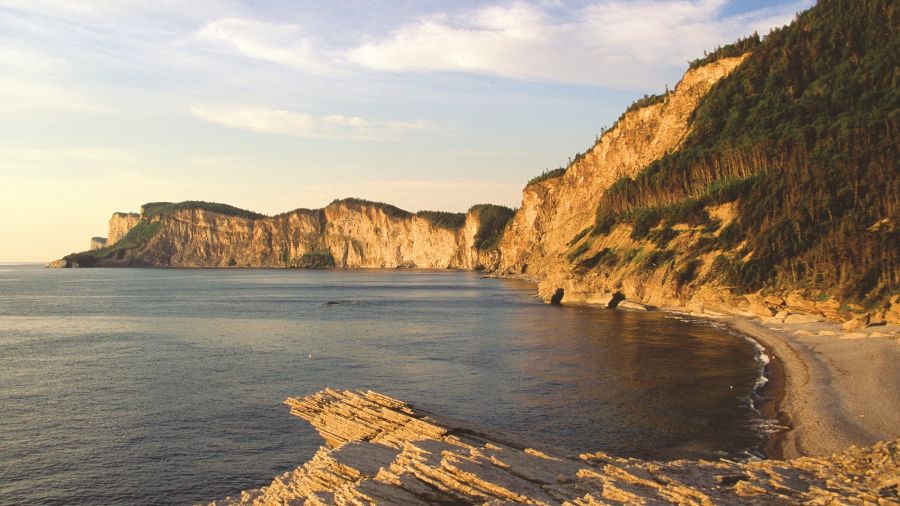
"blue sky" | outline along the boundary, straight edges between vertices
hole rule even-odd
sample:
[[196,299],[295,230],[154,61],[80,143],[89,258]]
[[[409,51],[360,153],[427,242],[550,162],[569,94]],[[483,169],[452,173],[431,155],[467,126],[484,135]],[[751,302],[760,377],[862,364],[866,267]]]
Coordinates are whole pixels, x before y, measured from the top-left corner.
[[677,82],[689,59],[744,35],[786,24],[811,2],[694,0],[482,2],[464,1],[217,1],[0,0],[0,239],[0,261],[45,261],[85,248],[91,235],[105,235],[108,216],[116,210],[135,210],[146,201],[197,199],[224,202],[270,214],[298,207],[319,207],[338,197],[353,196],[386,201],[410,210],[433,209],[460,211],[480,201],[517,206],[524,181],[543,170],[565,164],[568,157],[590,146],[601,127],[611,124],[629,103],[646,92],[657,92]]

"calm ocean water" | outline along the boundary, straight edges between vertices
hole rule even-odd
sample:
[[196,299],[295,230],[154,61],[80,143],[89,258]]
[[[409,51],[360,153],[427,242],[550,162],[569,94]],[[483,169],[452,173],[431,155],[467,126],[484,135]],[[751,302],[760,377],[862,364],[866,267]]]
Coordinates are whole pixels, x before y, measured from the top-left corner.
[[481,279],[473,273],[432,271],[183,270],[130,269],[55,270],[32,266],[0,266],[0,504],[183,504],[214,499],[268,483],[277,474],[303,463],[322,442],[311,427],[290,415],[281,403],[285,397],[309,394],[325,387],[374,389],[449,416],[519,433],[542,445],[557,445],[579,451],[599,450],[652,458],[738,456],[760,445],[759,417],[748,401],[760,371],[753,344],[723,329],[667,315],[545,305],[534,298],[535,287],[518,281]]

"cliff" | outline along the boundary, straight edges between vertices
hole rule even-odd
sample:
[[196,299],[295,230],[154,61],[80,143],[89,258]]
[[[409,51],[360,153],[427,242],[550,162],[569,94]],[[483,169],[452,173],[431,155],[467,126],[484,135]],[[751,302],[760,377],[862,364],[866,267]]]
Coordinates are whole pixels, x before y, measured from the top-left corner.
[[604,504],[886,504],[897,503],[900,469],[898,441],[877,444],[869,448],[852,448],[826,458],[805,457],[787,461],[764,460],[739,463],[728,461],[694,461],[650,462],[615,457],[599,452],[570,455],[543,451],[510,435],[492,432],[437,416],[378,393],[327,390],[301,399],[290,398],[285,401],[291,413],[310,422],[327,442],[307,463],[276,478],[267,486],[211,503],[215,505],[262,504]]
[[[606,131],[592,148],[575,159],[560,176],[545,179],[526,186],[521,204],[500,243],[501,260],[498,275],[519,275],[541,280],[540,292],[548,301],[559,288],[564,288],[563,302],[585,301],[594,297],[595,288],[580,289],[581,280],[573,281],[570,257],[573,248],[583,248],[581,240],[593,229],[597,209],[604,191],[621,179],[633,177],[649,164],[679,147],[690,129],[690,117],[699,102],[714,84],[734,70],[749,55],[745,54],[737,57],[725,58],[696,69],[689,69],[673,91],[666,94],[657,102],[625,113],[610,130]],[[613,238],[610,243],[623,247],[631,246]],[[629,293],[628,298],[645,300],[634,293]],[[610,292],[602,288],[601,293]]]
[[109,221],[108,233],[105,246],[112,246],[120,240],[137,224],[140,219],[140,215],[136,213],[115,212],[111,217]]
[[426,212],[414,214],[389,205],[356,199],[337,200],[320,210],[300,209],[270,217],[219,204],[197,202],[145,204],[140,215],[116,213],[110,221],[110,237],[127,229],[127,233],[104,248],[68,256],[60,263],[66,266],[270,267],[409,268],[437,268],[480,269],[497,265],[497,253],[491,248],[511,212],[499,206],[483,205],[475,206],[464,214]]
[[[736,309],[768,317],[800,311],[814,318],[846,320],[864,312],[863,321],[896,322],[900,287],[900,191],[896,113],[900,97],[891,65],[900,47],[896,31],[897,5],[886,1],[859,2],[832,0],[803,13],[792,25],[772,32],[762,41],[753,36],[694,63],[673,92],[639,101],[587,153],[580,155],[564,170],[538,178],[525,189],[521,206],[501,242],[500,276],[522,276],[538,281],[541,297],[552,302],[588,302],[614,306],[622,300],[653,306],[676,306],[723,312]],[[733,56],[747,47],[753,52]]]
[[90,241],[90,250],[96,250],[105,247],[107,243],[107,239],[104,237],[92,237]]

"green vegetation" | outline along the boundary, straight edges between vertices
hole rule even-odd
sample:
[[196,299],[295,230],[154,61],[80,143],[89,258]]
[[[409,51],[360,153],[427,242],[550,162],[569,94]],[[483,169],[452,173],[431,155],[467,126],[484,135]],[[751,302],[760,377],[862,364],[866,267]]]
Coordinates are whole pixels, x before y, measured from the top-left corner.
[[711,53],[704,52],[704,57],[695,59],[689,62],[689,68],[693,69],[701,67],[724,58],[735,57],[756,49],[761,45],[761,38],[755,31],[752,35],[727,45],[718,47]]
[[608,248],[604,248],[590,257],[587,258],[580,261],[577,267],[581,271],[589,270],[600,266],[607,267],[614,267],[619,261],[619,255],[615,250]]
[[547,180],[560,177],[564,175],[566,171],[566,167],[561,167],[554,169],[550,169],[544,170],[541,174],[530,179],[526,185],[526,187]]
[[100,264],[103,260],[110,259],[115,259],[120,260],[124,258],[128,250],[144,245],[158,233],[161,228],[161,222],[157,222],[151,223],[142,218],[134,227],[133,226],[125,236],[113,245],[95,250],[87,251],[68,255],[64,258],[77,264],[82,267],[91,267]]
[[436,211],[418,211],[415,216],[428,220],[434,227],[452,230],[458,230],[464,226],[466,219],[466,213],[456,213]]
[[478,231],[476,232],[474,244],[477,250],[488,250],[497,246],[507,224],[514,214],[514,210],[504,206],[489,204],[478,204],[469,209],[469,212],[475,213],[478,220],[479,226]]
[[581,256],[589,249],[591,245],[591,241],[586,241],[578,246],[578,247],[568,254],[568,258],[569,262],[573,262],[577,258]]
[[[681,149],[654,162],[633,179],[622,179],[606,192],[597,211],[595,233],[605,233],[617,222],[632,222],[636,236],[644,236],[655,224],[686,221],[703,224],[705,204],[737,201],[737,221],[719,236],[723,244],[744,247],[716,260],[712,274],[721,281],[745,292],[766,288],[800,288],[831,294],[841,300],[872,306],[900,288],[900,228],[900,171],[897,166],[900,131],[900,89],[897,70],[900,56],[900,38],[897,33],[899,4],[886,0],[830,0],[802,14],[791,26],[773,31],[733,73],[713,87],[694,113],[692,128]],[[754,40],[721,49],[699,61],[698,65],[758,43]]]
[[337,199],[331,202],[331,205],[343,205],[348,208],[353,210],[360,211],[363,206],[378,208],[388,216],[395,218],[408,218],[414,215],[409,212],[392,205],[384,203],[365,200],[357,198],[346,198],[344,199]]
[[127,234],[110,248],[113,250],[121,250],[134,248],[145,244],[158,233],[162,226],[161,222],[155,222],[151,223],[143,219],[129,230]]
[[325,249],[319,249],[305,253],[291,262],[291,266],[301,268],[331,268],[335,267],[335,260],[329,250]]
[[279,218],[295,214],[301,215],[312,216],[318,217],[320,220],[323,219],[323,209],[294,208],[296,209],[276,214],[271,217],[274,218]]
[[185,201],[180,203],[160,202],[145,203],[142,207],[142,215],[148,219],[155,216],[167,216],[182,210],[202,210],[216,213],[228,216],[233,216],[251,219],[265,218],[265,215],[251,211],[238,208],[225,204],[200,201]]
[[698,270],[702,264],[702,261],[694,257],[689,259],[678,267],[675,272],[675,277],[676,287],[679,289],[685,285],[696,279]]
[[677,232],[670,227],[667,226],[656,230],[651,231],[648,235],[649,239],[659,248],[665,248],[669,243],[673,239],[677,236]]
[[579,232],[573,239],[569,241],[568,246],[571,247],[577,243],[589,233],[591,232],[593,228],[592,226],[588,226]]
[[639,254],[635,259],[639,269],[643,271],[652,271],[664,266],[674,261],[675,252],[670,250],[654,249],[648,252]]
[[638,99],[629,105],[625,112],[620,116],[619,121],[623,118],[625,114],[646,107],[659,103],[665,102],[668,96],[668,90],[664,93],[660,94],[645,94],[642,98]]

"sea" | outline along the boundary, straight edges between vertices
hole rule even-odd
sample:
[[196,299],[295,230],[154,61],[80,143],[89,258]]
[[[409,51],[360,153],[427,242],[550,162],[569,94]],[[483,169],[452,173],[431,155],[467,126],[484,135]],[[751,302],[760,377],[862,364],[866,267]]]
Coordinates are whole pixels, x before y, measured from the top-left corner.
[[672,314],[545,304],[535,297],[535,285],[517,280],[485,279],[472,272],[424,270],[108,269],[47,269],[40,265],[0,265],[0,504],[191,504],[220,498],[269,483],[276,475],[303,464],[324,442],[304,420],[290,416],[282,400],[327,388],[375,390],[439,414],[514,433],[554,453],[599,451],[648,459],[746,457],[757,454],[765,439],[764,420],[754,407],[764,361],[757,345],[725,327]]

